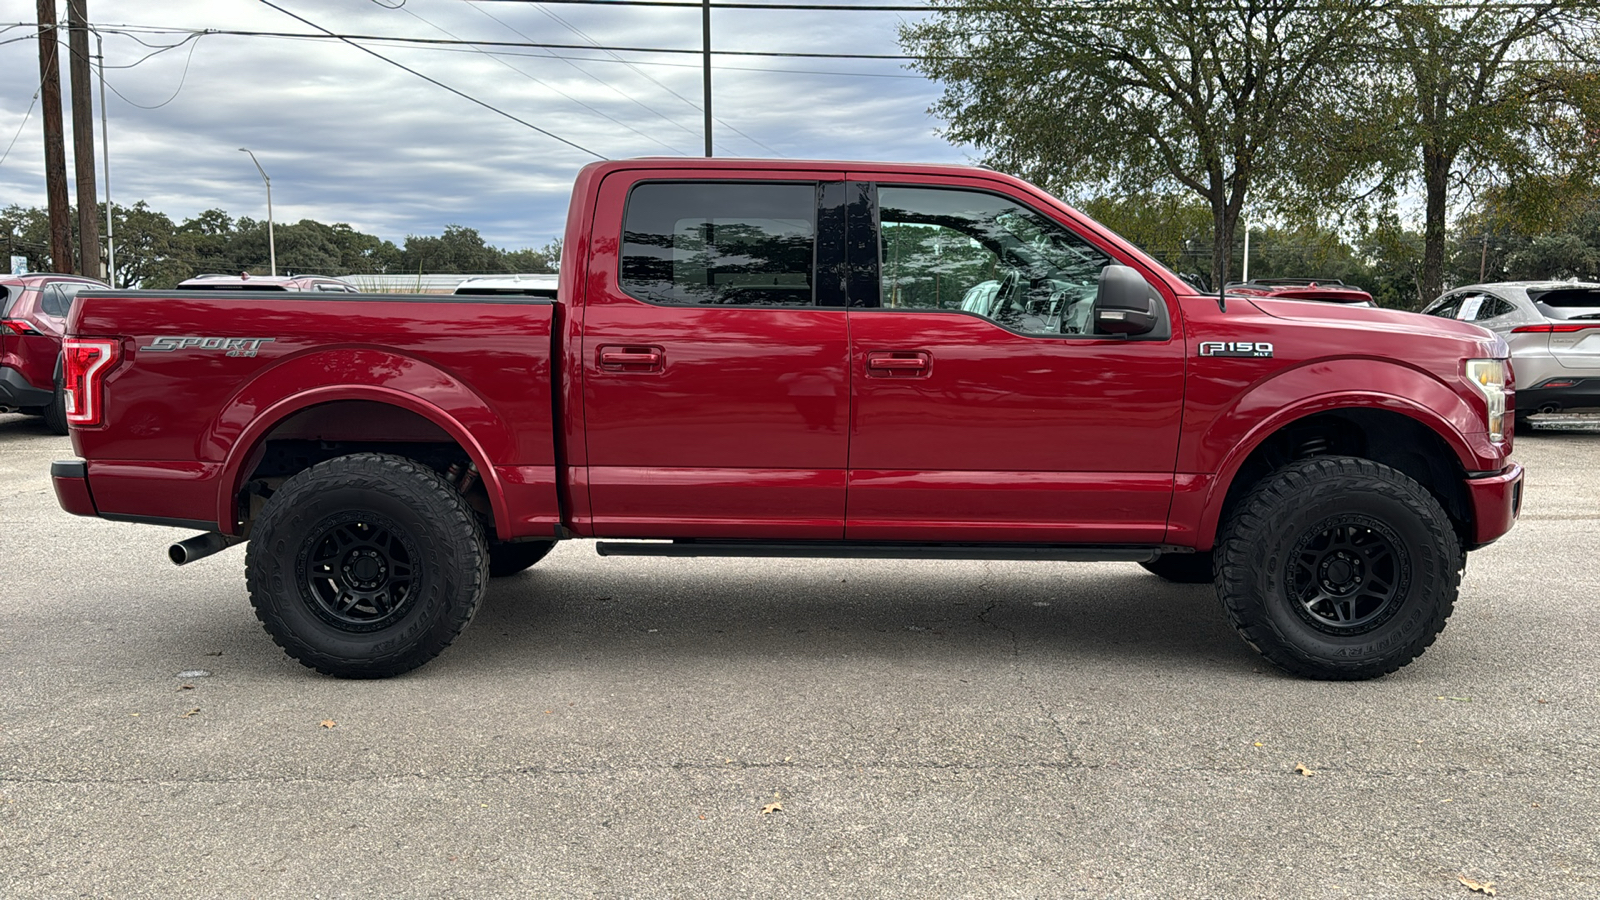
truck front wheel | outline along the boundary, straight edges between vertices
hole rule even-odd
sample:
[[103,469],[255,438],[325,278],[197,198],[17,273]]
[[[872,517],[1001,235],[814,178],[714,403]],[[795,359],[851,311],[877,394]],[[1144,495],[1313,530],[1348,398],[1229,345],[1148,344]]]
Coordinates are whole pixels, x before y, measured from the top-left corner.
[[247,549],[247,578],[252,604],[269,634],[292,658],[324,674],[349,678],[379,678],[397,675],[423,665],[444,650],[471,620],[484,592],[488,576],[488,555],[482,527],[464,497],[438,474],[410,458],[365,452],[317,464],[291,477],[268,500],[254,526]]
[[1217,549],[1219,599],[1236,630],[1269,661],[1292,674],[1327,680],[1367,679],[1394,672],[1422,654],[1444,627],[1457,595],[1464,555],[1451,522],[1435,498],[1417,482],[1391,467],[1357,457],[1319,457],[1291,463],[1253,486],[1224,527]]

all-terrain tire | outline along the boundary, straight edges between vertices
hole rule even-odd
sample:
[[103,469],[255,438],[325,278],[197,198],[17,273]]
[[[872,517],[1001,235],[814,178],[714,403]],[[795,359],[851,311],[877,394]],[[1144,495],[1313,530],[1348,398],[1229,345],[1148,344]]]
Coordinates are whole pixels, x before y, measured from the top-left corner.
[[1208,584],[1214,581],[1214,554],[1210,551],[1205,552],[1164,554],[1152,561],[1139,563],[1147,570],[1170,582],[1182,584]]
[[1271,662],[1294,675],[1327,680],[1359,680],[1390,674],[1422,654],[1444,628],[1457,596],[1464,555],[1452,523],[1435,498],[1416,481],[1388,466],[1360,458],[1328,456],[1293,462],[1253,485],[1225,524],[1217,548],[1217,589],[1224,611],[1243,638]]
[[412,459],[364,452],[323,462],[292,476],[267,500],[252,530],[245,557],[251,602],[268,633],[291,657],[323,674],[347,678],[384,678],[422,666],[449,646],[472,619],[486,588],[489,558],[481,523],[460,493],[437,473]]
[[494,541],[490,543],[488,550],[489,556],[489,573],[491,578],[499,578],[514,575],[527,569],[541,561],[555,546],[555,541],[505,542]]
[[65,392],[61,379],[57,376],[54,387],[54,395],[50,403],[41,409],[44,423],[48,430],[57,435],[67,435],[69,431],[65,407]]

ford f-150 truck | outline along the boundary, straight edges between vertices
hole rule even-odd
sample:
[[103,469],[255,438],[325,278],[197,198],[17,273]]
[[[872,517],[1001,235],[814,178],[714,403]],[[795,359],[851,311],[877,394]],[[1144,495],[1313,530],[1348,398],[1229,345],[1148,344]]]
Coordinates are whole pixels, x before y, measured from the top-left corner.
[[331,676],[384,677],[415,669],[445,649],[470,621],[490,579],[527,569],[564,538],[595,538],[601,555],[1071,560],[1131,560],[1174,582],[1213,582],[1230,622],[1266,659],[1295,674],[1324,679],[1366,679],[1404,667],[1434,641],[1452,611],[1467,552],[1504,535],[1518,514],[1522,469],[1511,460],[1513,385],[1504,341],[1472,325],[1400,312],[1267,297],[1202,295],[1130,244],[1033,186],[994,171],[946,165],[649,159],[595,163],[578,174],[566,226],[557,298],[119,291],[80,294],[70,314],[65,378],[76,458],[52,467],[60,505],[76,514],[202,529],[169,551],[178,563],[245,541],[248,595],[267,631],[294,659]]

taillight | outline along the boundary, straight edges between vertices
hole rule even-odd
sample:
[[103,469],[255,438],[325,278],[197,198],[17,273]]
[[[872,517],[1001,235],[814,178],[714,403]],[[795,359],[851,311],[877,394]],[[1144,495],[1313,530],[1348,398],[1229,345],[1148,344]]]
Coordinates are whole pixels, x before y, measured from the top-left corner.
[[1519,326],[1513,329],[1511,333],[1572,333],[1596,328],[1600,328],[1600,323],[1591,323],[1589,324],[1547,324]]
[[38,335],[40,333],[30,324],[21,320],[0,320],[0,329],[19,336],[23,336]]
[[120,343],[114,340],[89,340],[67,337],[63,342],[64,372],[64,397],[67,422],[75,425],[90,426],[100,424],[103,414],[103,397],[104,375],[120,357]]

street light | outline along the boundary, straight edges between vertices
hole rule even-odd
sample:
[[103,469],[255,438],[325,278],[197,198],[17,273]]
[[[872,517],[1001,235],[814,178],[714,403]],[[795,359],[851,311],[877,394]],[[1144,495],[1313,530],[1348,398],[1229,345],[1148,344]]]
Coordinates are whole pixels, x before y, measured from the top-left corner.
[[246,152],[251,158],[261,175],[266,186],[269,234],[270,275],[276,277],[275,248],[270,180],[252,152],[246,148],[238,148],[242,152]]

